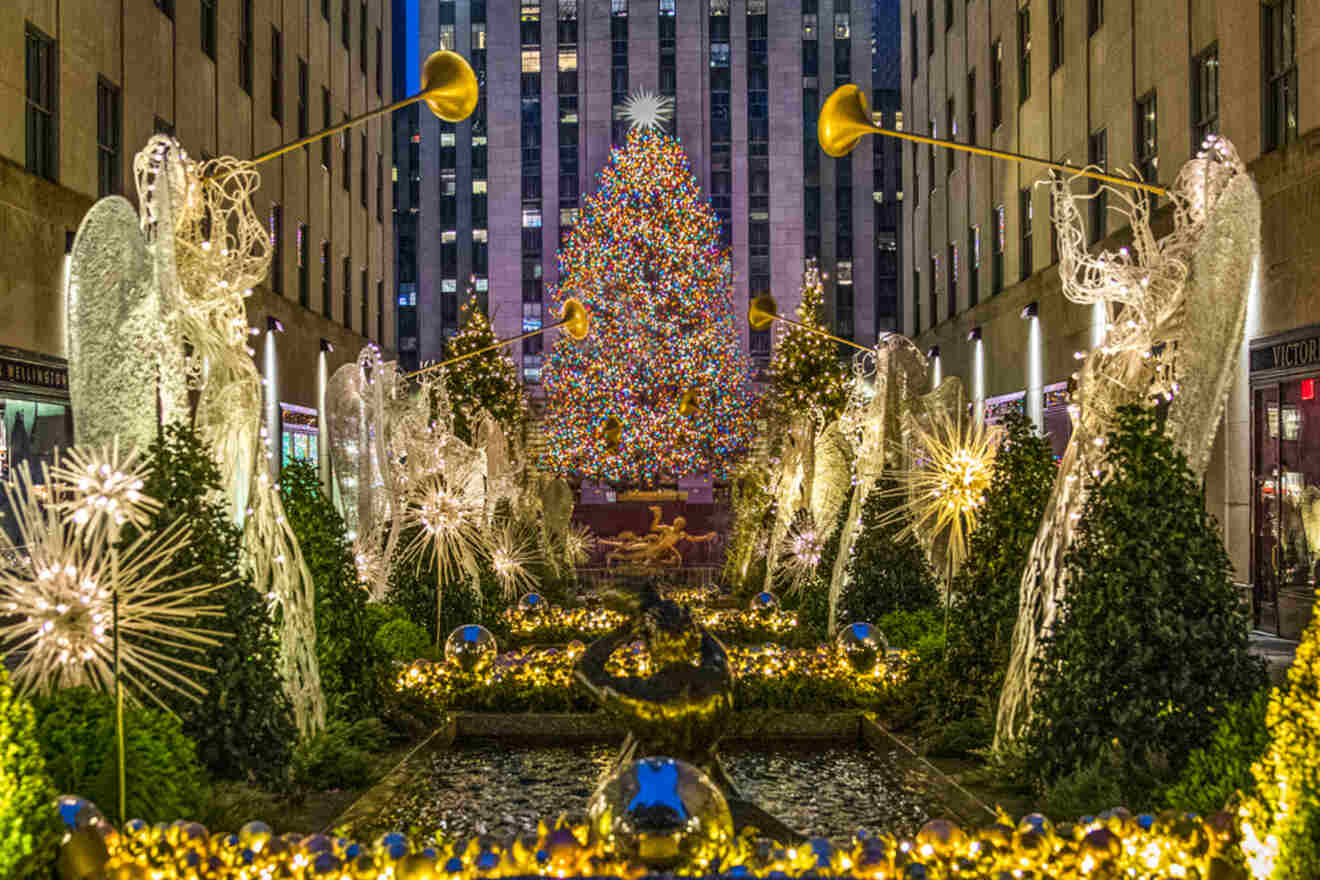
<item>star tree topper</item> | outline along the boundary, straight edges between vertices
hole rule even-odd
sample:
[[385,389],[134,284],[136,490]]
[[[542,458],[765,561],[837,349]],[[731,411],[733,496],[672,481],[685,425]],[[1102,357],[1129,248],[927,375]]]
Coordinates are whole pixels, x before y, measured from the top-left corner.
[[664,130],[672,116],[674,107],[674,100],[666,96],[662,96],[645,89],[641,89],[631,93],[624,105],[623,115],[633,129],[649,129]]

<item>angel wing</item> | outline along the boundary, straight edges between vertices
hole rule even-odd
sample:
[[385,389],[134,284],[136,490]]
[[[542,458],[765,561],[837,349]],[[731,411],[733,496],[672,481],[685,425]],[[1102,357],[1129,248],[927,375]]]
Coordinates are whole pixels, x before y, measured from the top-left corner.
[[161,295],[155,280],[153,260],[140,228],[138,213],[124,197],[112,196],[99,200],[86,215],[79,228],[70,258],[67,311],[70,398],[74,411],[75,439],[78,445],[106,446],[118,435],[120,442],[144,451],[156,435],[157,353],[163,318]]

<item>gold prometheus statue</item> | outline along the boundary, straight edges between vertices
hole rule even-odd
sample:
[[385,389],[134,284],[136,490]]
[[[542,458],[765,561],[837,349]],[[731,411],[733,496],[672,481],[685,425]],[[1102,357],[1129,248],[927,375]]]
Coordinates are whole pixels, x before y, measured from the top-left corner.
[[677,546],[680,542],[702,543],[715,539],[716,533],[712,532],[701,535],[692,535],[685,531],[686,521],[683,516],[678,516],[669,524],[661,523],[662,507],[653,504],[650,508],[653,515],[649,533],[640,537],[627,530],[612,538],[598,538],[599,544],[615,548],[606,555],[607,564],[621,562],[646,568],[666,566],[681,566],[683,561]]

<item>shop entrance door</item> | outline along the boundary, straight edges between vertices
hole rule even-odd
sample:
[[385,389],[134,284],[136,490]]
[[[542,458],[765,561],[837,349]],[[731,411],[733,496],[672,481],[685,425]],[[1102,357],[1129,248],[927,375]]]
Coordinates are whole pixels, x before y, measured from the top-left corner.
[[1316,378],[1305,378],[1256,387],[1253,391],[1253,502],[1255,579],[1253,597],[1253,622],[1256,627],[1278,633],[1294,627],[1284,620],[1309,601],[1315,590],[1317,562],[1320,557],[1320,402],[1316,398]]

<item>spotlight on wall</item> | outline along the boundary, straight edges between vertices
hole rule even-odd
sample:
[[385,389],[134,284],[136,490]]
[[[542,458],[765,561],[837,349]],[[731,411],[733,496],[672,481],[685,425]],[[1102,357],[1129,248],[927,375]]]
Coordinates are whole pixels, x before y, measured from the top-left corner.
[[1038,317],[1038,301],[1033,301],[1024,306],[1020,313],[1020,318],[1025,320]]
[[982,337],[981,326],[976,326],[969,331],[966,337],[967,341],[979,341]]
[[273,316],[268,316],[267,321],[267,327],[268,331],[281,333],[284,332],[284,326],[280,320]]
[[334,351],[334,345],[328,340],[323,337],[320,341],[320,350],[323,352],[330,353]]
[[932,346],[927,350],[926,355],[928,359],[934,359],[940,357],[940,349],[938,345]]

